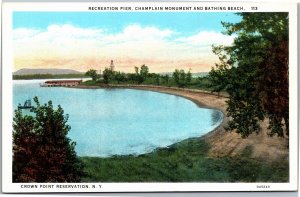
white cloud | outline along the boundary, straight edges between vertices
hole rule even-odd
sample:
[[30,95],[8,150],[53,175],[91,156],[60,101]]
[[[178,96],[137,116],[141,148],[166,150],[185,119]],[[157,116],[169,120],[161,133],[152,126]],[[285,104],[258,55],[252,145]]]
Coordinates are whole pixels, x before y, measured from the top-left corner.
[[212,31],[202,31],[192,36],[178,38],[177,41],[183,42],[184,43],[193,45],[204,46],[216,44],[229,45],[233,43],[234,36],[228,36],[218,32]]
[[36,36],[39,32],[40,34],[40,31],[35,29],[21,28],[17,28],[19,29],[15,29],[13,32],[13,36],[14,40],[17,40],[25,38],[29,38],[33,36]]
[[130,25],[126,27],[125,27],[123,31],[117,34],[109,35],[105,38],[112,42],[118,42],[131,41],[131,42],[151,40],[151,41],[156,40],[163,40],[169,37],[174,33],[172,30],[166,29],[161,30],[155,27],[141,27],[140,25],[134,24],[135,25]]
[[[124,28],[121,32],[115,33],[110,33],[104,29],[96,28],[86,28],[76,27],[70,24],[60,25],[52,24],[45,30],[41,30],[21,28],[13,30],[15,62],[15,67],[20,67],[25,65],[29,67],[30,62],[35,62],[36,66],[46,66],[47,61],[52,66],[76,67],[84,70],[84,63],[88,67],[90,63],[113,59],[126,64],[126,61],[132,64],[136,61],[140,64],[148,62],[153,71],[157,68],[163,65],[167,68],[183,62],[195,65],[198,62],[205,62],[212,65],[216,58],[211,51],[211,44],[231,44],[233,41],[233,37],[226,36],[220,33],[211,31],[202,31],[190,36],[182,37],[178,37],[179,33],[175,32],[170,29],[162,29],[155,27],[143,27],[137,24],[130,25]],[[65,65],[55,65],[60,63]]]

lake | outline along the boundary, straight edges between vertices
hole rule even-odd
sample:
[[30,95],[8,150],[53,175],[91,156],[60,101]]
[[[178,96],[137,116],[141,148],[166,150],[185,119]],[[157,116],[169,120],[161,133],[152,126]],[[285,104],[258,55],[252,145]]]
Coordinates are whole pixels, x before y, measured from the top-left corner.
[[76,151],[79,156],[94,156],[109,157],[115,155],[127,155],[131,154],[136,155],[150,152],[159,147],[165,147],[188,138],[201,136],[216,128],[223,121],[223,113],[217,110],[202,108],[198,107],[194,102],[184,98],[172,95],[143,90],[121,89],[79,89],[59,87],[40,87],[40,84],[46,80],[13,80],[13,108],[16,109],[19,103],[23,104],[27,99],[31,99],[33,104],[33,97],[37,96],[41,104],[52,100],[54,106],[61,105],[65,112],[65,114],[69,114],[68,124],[72,127],[68,135],[71,139],[77,143],[76,147]]

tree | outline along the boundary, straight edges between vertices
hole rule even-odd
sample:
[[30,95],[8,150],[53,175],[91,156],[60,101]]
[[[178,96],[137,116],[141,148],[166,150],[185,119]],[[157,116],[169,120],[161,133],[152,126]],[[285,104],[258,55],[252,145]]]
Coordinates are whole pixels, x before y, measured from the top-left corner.
[[229,98],[227,112],[231,118],[228,125],[228,129],[235,130],[243,136],[241,137],[246,137],[254,132],[258,133],[260,130],[260,123],[266,116],[270,122],[269,127],[271,136],[273,135],[284,136],[284,127],[287,134],[289,129],[288,88],[288,17],[287,13],[237,13],[242,17],[242,21],[238,23],[222,23],[226,30],[226,34],[231,35],[235,33],[236,37],[232,46],[218,46],[213,47],[213,52],[219,57],[220,63],[216,65],[216,68],[211,70],[209,77],[213,85],[213,91],[219,92],[224,90],[229,93]]
[[182,68],[179,72],[179,77],[180,87],[184,87],[186,84],[186,74],[184,70]]
[[162,77],[165,83],[165,85],[168,85],[169,83],[170,78],[168,74],[164,75]]
[[192,77],[191,70],[190,68],[186,75],[186,82],[187,84],[191,83]]
[[178,69],[174,69],[176,70],[174,71],[172,76],[176,84],[179,85],[180,83],[180,73]]
[[93,81],[96,81],[99,77],[97,74],[96,70],[92,69],[88,70],[85,74],[87,76],[91,77]]
[[173,77],[175,82],[178,87],[185,87],[186,85],[186,74],[184,70],[182,68],[181,70],[175,69],[175,71],[173,73]]
[[145,81],[147,77],[149,72],[149,69],[145,64],[141,66],[140,70],[140,74],[143,80],[144,81]]
[[117,72],[115,74],[115,81],[116,79],[117,83],[124,82],[126,80],[126,76],[125,73]]
[[138,75],[139,75],[139,67],[135,66],[134,68],[135,70],[135,74]]
[[76,143],[71,141],[67,136],[68,132],[70,131],[70,127],[67,123],[68,117],[60,106],[55,110],[50,100],[48,104],[40,105],[37,97],[35,97],[34,101],[36,105],[31,111],[34,115],[24,115],[21,109],[15,110],[15,115],[13,119],[13,182],[79,182],[81,177],[83,174],[83,167],[75,152],[75,147]]
[[160,85],[160,75],[158,74],[154,74],[154,78],[155,82],[156,85]]
[[126,76],[126,80],[131,81],[129,82],[134,82],[136,78],[136,74],[132,73],[127,73]]
[[105,69],[103,72],[103,75],[104,83],[108,84],[109,82],[109,81],[113,80],[114,76],[114,71],[110,70],[112,69],[106,68]]

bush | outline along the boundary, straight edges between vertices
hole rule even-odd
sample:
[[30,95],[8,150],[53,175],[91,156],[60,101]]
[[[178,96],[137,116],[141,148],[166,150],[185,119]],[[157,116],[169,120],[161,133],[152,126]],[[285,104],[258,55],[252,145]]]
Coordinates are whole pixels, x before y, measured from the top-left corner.
[[23,115],[22,110],[21,109],[15,110],[15,115],[13,121],[13,182],[79,182],[83,173],[82,172],[83,167],[75,152],[75,147],[76,143],[71,141],[67,136],[71,126],[67,125],[68,116],[64,116],[64,112],[60,105],[57,110],[54,109],[51,101],[41,106],[36,96],[34,99],[36,107],[31,110],[32,115]]

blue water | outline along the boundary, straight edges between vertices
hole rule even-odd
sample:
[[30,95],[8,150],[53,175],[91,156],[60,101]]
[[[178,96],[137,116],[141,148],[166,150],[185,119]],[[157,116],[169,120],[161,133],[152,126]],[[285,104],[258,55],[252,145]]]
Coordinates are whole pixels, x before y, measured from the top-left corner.
[[211,109],[200,108],[193,102],[184,98],[167,94],[141,90],[121,89],[76,89],[60,87],[40,87],[39,84],[45,80],[19,80],[13,82],[13,101],[14,109],[16,109],[19,103],[23,104],[25,100],[30,99],[37,95],[41,104],[51,99],[55,107],[60,104],[64,110],[69,116],[68,124],[72,127],[68,135],[71,139],[77,143],[76,148],[77,154],[81,156],[98,156],[107,157],[115,155],[141,154],[150,152],[159,147],[165,147],[187,138],[200,136],[214,129],[222,122],[223,114],[219,111]]

